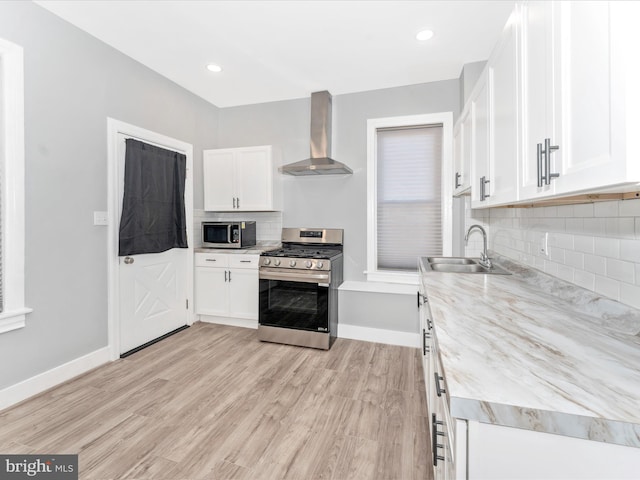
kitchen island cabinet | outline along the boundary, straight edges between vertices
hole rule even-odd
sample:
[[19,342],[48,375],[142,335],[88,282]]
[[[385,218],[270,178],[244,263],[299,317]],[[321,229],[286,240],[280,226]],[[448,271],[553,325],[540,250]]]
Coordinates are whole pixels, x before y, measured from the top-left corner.
[[280,174],[276,171],[277,167],[271,145],[262,146],[205,150],[203,154],[204,198],[204,211],[232,211],[236,212],[247,211],[272,211],[281,209]]
[[[421,259],[420,308],[421,326],[427,334],[423,356],[431,355],[435,372],[424,362],[426,381],[430,413],[444,407],[443,424],[435,424],[448,438],[437,434],[435,442],[445,446],[449,441],[451,460],[447,460],[447,448],[436,447],[444,466],[433,466],[437,478],[636,478],[640,467],[640,339],[640,312],[504,259],[499,259],[500,264],[514,274],[509,276],[428,272]],[[438,388],[438,380],[445,400],[438,401],[431,388]]]

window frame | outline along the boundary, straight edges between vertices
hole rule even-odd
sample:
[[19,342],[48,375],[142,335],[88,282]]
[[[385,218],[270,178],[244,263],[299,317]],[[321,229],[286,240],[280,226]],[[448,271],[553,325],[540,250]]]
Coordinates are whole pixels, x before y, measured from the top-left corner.
[[388,270],[378,270],[377,263],[377,130],[382,128],[405,127],[410,127],[422,125],[441,124],[443,137],[442,142],[442,179],[441,198],[443,255],[447,256],[452,254],[453,220],[453,190],[451,180],[453,165],[453,112],[441,112],[437,113],[369,119],[367,123],[367,269],[365,273],[368,281],[392,283],[418,284],[418,273]]
[[0,315],[0,334],[25,327],[27,314],[33,310],[25,307],[25,156],[24,133],[24,54],[21,46],[0,38],[0,59],[2,63],[0,70],[0,95],[2,95],[2,125],[4,140],[4,150],[0,159],[2,170],[2,184],[1,188],[2,202],[0,216],[2,224],[2,273],[4,308]]

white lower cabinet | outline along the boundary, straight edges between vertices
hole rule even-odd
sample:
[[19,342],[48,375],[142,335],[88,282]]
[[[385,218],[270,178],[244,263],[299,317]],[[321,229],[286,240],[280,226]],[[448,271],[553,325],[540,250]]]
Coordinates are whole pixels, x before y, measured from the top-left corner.
[[196,314],[218,317],[227,317],[252,320],[258,320],[258,271],[259,255],[238,254],[196,253],[195,268],[195,290]]
[[616,445],[547,433],[468,421],[468,478],[473,479],[590,479],[637,479],[640,471],[640,448]]

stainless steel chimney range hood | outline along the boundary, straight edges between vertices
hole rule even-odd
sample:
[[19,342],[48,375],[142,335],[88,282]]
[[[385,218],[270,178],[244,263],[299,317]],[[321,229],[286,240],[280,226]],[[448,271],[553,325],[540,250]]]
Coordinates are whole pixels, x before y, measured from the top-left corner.
[[330,158],[331,150],[331,128],[332,106],[332,97],[328,91],[311,93],[311,119],[310,132],[311,136],[310,147],[310,158],[280,167],[280,172],[296,176],[309,175],[352,174],[353,172],[349,167],[342,163]]

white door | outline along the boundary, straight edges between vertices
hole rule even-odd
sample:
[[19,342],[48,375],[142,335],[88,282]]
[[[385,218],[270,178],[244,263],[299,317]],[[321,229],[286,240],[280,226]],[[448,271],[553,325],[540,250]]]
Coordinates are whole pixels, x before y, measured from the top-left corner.
[[[190,282],[188,280],[188,260],[192,249],[176,248],[166,252],[118,257],[119,327],[119,352],[123,353],[142,345],[189,323],[189,308],[188,303]],[[125,140],[132,137],[118,132],[118,189],[117,193],[118,203],[116,233],[119,229],[121,214],[124,182]],[[191,246],[191,223],[187,221],[187,239]],[[165,148],[169,147],[141,138],[135,137],[139,140]],[[189,202],[185,202],[187,218],[192,214]],[[187,168],[187,186],[190,172]]]

